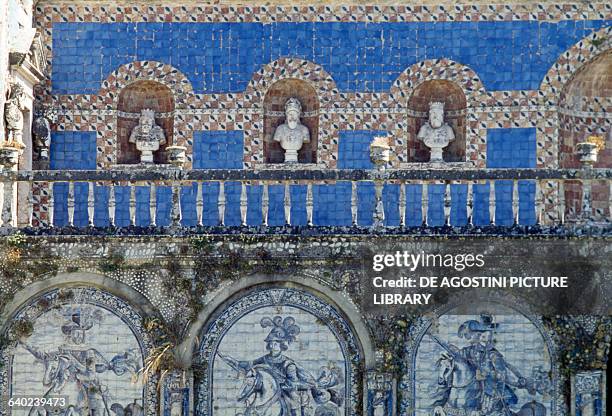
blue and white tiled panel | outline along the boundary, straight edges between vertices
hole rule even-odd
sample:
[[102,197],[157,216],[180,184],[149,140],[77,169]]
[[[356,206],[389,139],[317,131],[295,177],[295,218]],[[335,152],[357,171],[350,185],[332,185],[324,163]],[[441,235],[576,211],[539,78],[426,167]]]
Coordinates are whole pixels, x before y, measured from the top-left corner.
[[[498,325],[493,336],[495,349],[502,355],[505,362],[516,368],[523,377],[530,378],[539,369],[545,372],[549,371],[551,366],[550,357],[544,340],[537,328],[525,317],[517,312],[503,306],[489,304],[487,312],[492,313],[495,321]],[[433,407],[440,369],[435,367],[437,362],[444,350],[429,337],[425,335],[419,345],[414,365],[415,371],[415,398],[416,416],[431,416]],[[458,336],[457,331],[461,324],[468,320],[479,320],[479,315],[455,314],[451,311],[439,318],[439,324],[429,330],[442,341],[455,346],[460,349],[469,345],[465,339]],[[547,407],[546,413],[550,415],[551,405],[550,400],[540,394],[530,394],[526,389],[512,388],[518,399],[517,404],[510,410],[517,411],[525,404],[534,400]]]
[[[493,168],[524,168],[535,167],[535,129],[489,129],[487,165]],[[194,167],[202,169],[242,169],[243,141],[242,131],[212,132],[207,131],[194,134]],[[95,169],[95,132],[57,132],[52,135],[51,156],[51,167],[55,169]],[[334,184],[313,186],[314,212],[315,225],[351,225],[351,185],[348,181]],[[387,133],[383,131],[342,131],[340,135],[338,167],[342,169],[370,169],[369,144],[375,136]],[[501,225],[511,225],[513,221],[512,208],[512,181],[496,181],[496,222]],[[535,183],[528,181],[519,181],[519,224],[535,224]],[[371,226],[375,200],[375,191],[373,182],[360,182],[358,186],[358,224]],[[467,185],[451,185],[451,224],[459,226],[467,223]],[[444,224],[444,185],[429,185],[428,224],[434,226]],[[226,197],[225,225],[240,225],[240,183],[228,182],[225,187]],[[479,226],[489,224],[489,184],[474,185],[474,223]],[[409,226],[421,225],[421,185],[406,185],[406,219]],[[284,186],[272,184],[269,188],[269,225],[284,225]],[[218,221],[217,201],[219,189],[218,183],[205,183],[203,187],[204,212],[203,221],[205,225],[216,225]],[[383,199],[385,203],[385,222],[389,225],[399,225],[399,185],[388,184],[383,188]],[[291,185],[292,219],[294,225],[306,225],[306,185]],[[184,226],[196,225],[196,185],[182,187],[181,202]],[[247,222],[250,226],[262,224],[261,202],[262,186],[247,186],[248,207]],[[87,184],[76,183],[75,188],[75,225],[80,226],[87,225]],[[116,187],[116,225],[129,225],[129,187]],[[157,225],[169,225],[171,191],[169,187],[157,187]],[[108,221],[108,187],[95,187],[95,225],[104,226]],[[67,224],[67,184],[57,183],[54,187],[56,225]],[[149,188],[138,186],[136,194],[137,209],[136,224],[145,226],[149,224]]]
[[[74,303],[49,310],[33,322],[34,328],[32,335],[20,344],[14,352],[11,373],[11,389],[13,396],[31,396],[42,397],[52,388],[52,396],[68,396],[67,403],[75,406],[76,415],[86,411],[87,402],[103,415],[103,398],[109,408],[116,403],[123,408],[134,401],[142,407],[143,389],[141,383],[132,383],[132,374],[142,367],[143,359],[139,345],[136,338],[128,326],[118,317],[106,309],[89,304]],[[30,409],[14,409],[11,414],[28,416]],[[83,395],[86,388],[102,393]]]
[[[270,327],[264,328],[259,324],[263,318],[271,318],[275,316],[288,317],[293,317],[300,331],[295,342],[289,344],[288,349],[283,354],[293,361],[307,373],[317,379],[322,367],[334,367],[339,370],[344,379],[345,360],[337,339],[327,326],[320,323],[315,316],[299,308],[288,306],[271,306],[258,309],[248,313],[238,320],[223,337],[218,347],[218,351],[239,361],[252,361],[268,354],[264,340],[270,332]],[[233,416],[245,412],[245,405],[237,400],[241,392],[244,381],[237,377],[237,372],[230,367],[217,354],[213,363],[212,375],[213,375],[212,407],[215,411],[214,415],[225,416]],[[342,384],[338,386],[341,393],[345,390]],[[340,414],[344,414],[344,406],[340,406]],[[316,407],[311,398],[311,407]]]

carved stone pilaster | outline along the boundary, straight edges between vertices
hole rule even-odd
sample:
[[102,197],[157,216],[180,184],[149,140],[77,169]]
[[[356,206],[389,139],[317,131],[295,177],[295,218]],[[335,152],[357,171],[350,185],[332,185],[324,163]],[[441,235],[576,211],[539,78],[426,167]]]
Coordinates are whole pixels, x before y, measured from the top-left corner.
[[[12,227],[16,226],[16,195],[16,181],[6,181],[0,182],[0,227]],[[0,147],[0,171],[16,171],[17,169],[19,156],[22,153],[20,149],[12,147]]]
[[370,371],[366,373],[366,392],[365,396],[366,406],[366,416],[395,416],[396,412],[395,400],[396,396],[396,381],[391,373],[385,373],[374,371]]
[[606,416],[606,379],[604,371],[587,371],[585,372],[579,372],[572,376],[571,407],[571,416]]
[[191,398],[192,376],[190,373],[177,370],[165,376],[162,384],[160,406],[160,416],[189,416],[191,407]]

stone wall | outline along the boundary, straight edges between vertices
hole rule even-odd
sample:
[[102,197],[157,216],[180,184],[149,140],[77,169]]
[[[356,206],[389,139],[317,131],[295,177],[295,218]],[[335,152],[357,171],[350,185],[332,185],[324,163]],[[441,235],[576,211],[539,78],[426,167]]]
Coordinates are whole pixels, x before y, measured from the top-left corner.
[[[520,374],[529,380],[531,387],[513,388],[511,407],[517,411],[535,399],[549,414],[566,415],[568,376],[579,369],[596,368],[606,362],[609,341],[599,338],[610,321],[597,316],[607,309],[610,293],[610,259],[599,255],[609,243],[605,238],[574,242],[537,238],[527,239],[475,238],[459,241],[437,237],[327,236],[296,237],[267,235],[213,236],[187,237],[33,237],[26,240],[4,239],[1,287],[2,321],[10,342],[3,344],[4,367],[0,371],[0,394],[6,395],[9,384],[35,391],[52,360],[65,354],[78,361],[89,353],[99,369],[89,382],[105,387],[106,399],[123,407],[135,400],[149,414],[155,414],[164,396],[153,387],[140,399],[135,385],[121,385],[142,368],[143,357],[148,357],[152,347],[173,344],[177,351],[166,368],[187,374],[188,399],[186,406],[199,414],[233,414],[245,409],[237,399],[247,380],[236,375],[241,362],[265,363],[267,340],[275,327],[296,327],[284,353],[299,370],[299,380],[329,380],[318,390],[303,389],[300,396],[309,410],[332,408],[344,416],[384,410],[402,415],[427,414],[436,406],[429,395],[441,387],[436,381],[443,368],[444,351],[429,334],[465,350],[470,344],[460,328],[470,320],[477,322],[483,313],[492,316],[496,351]],[[508,274],[546,273],[567,274],[581,289],[562,292],[537,289],[436,293],[434,308],[424,309],[397,306],[389,309],[371,305],[372,289],[368,263],[373,251],[390,252],[400,247],[410,251],[432,253],[485,252],[488,267],[478,272],[484,275],[505,270]],[[571,336],[548,317],[558,314],[593,314],[584,321],[568,321],[578,329]],[[387,404],[385,382],[374,382],[373,373],[396,380]],[[579,364],[562,358],[568,347],[578,356]],[[33,361],[34,347],[43,354]]]

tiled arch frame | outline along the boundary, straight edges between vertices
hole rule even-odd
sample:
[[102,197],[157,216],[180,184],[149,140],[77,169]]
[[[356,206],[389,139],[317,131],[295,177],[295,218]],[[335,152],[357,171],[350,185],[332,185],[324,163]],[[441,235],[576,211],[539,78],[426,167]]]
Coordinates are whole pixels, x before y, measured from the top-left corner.
[[[160,83],[168,87],[172,92],[175,104],[175,119],[173,132],[174,144],[188,147],[187,152],[189,156],[189,167],[191,167],[191,146],[193,133],[191,129],[186,129],[184,123],[180,122],[180,110],[185,109],[193,94],[192,84],[182,72],[170,65],[156,61],[135,61],[121,66],[107,76],[98,92],[98,100],[103,103],[106,109],[116,111],[119,96],[123,88],[139,81],[152,81]],[[112,113],[104,116],[104,121],[96,126],[97,136],[97,168],[107,168],[117,163],[117,152],[116,133],[117,115]]]
[[[21,320],[34,321],[50,310],[59,308],[77,299],[83,303],[103,309],[116,316],[127,326],[134,336],[144,360],[154,347],[154,342],[143,326],[143,314],[124,299],[104,289],[75,282],[58,287],[51,287],[24,302],[11,316],[10,322],[16,322]],[[0,368],[0,397],[4,397],[11,389],[10,382],[11,378],[10,369],[12,365],[12,351],[17,345],[11,344],[0,354],[0,360],[3,364]],[[157,376],[152,376],[147,382],[143,390],[143,400],[145,412],[145,416],[156,416],[158,408]],[[4,407],[7,403],[0,400],[0,414],[9,414],[9,409]],[[10,331],[10,325],[4,329]],[[71,292],[73,296],[66,296]]]
[[199,365],[202,370],[195,382],[194,400],[196,401],[194,414],[198,416],[211,416],[215,414],[213,400],[213,366],[220,344],[231,328],[246,315],[259,309],[272,306],[279,308],[285,306],[299,309],[313,316],[332,333],[344,357],[344,387],[345,409],[343,416],[358,414],[362,404],[360,398],[362,386],[360,369],[364,358],[356,332],[338,306],[318,294],[312,292],[304,287],[289,287],[281,283],[251,287],[246,293],[242,292],[221,305],[221,311],[216,313],[204,326],[200,331],[200,337],[195,346]]
[[[443,59],[427,60],[416,63],[408,68],[396,79],[390,90],[390,96],[399,108],[407,109],[409,99],[416,88],[425,81],[438,80],[445,80],[453,82],[459,86],[463,92],[467,100],[466,158],[468,166],[482,168],[486,167],[486,124],[481,123],[475,110],[486,101],[487,93],[484,85],[474,70],[467,66],[452,60],[444,58]],[[397,130],[393,132],[394,140],[392,145],[396,154],[404,153],[406,147],[405,138],[408,134],[407,123],[398,121],[395,125]]]
[[272,85],[278,81],[285,79],[298,79],[306,82],[316,91],[319,102],[319,131],[317,155],[318,166],[326,168],[335,168],[338,154],[338,132],[334,125],[332,115],[327,113],[337,99],[339,92],[335,82],[329,73],[321,66],[313,62],[297,58],[283,57],[267,64],[254,73],[244,92],[244,106],[251,109],[257,119],[253,129],[244,132],[245,160],[245,165],[251,167],[264,163],[263,144],[264,127],[263,118],[263,103],[267,92]]
[[605,27],[589,35],[574,45],[562,54],[548,71],[539,87],[539,93],[542,107],[554,109],[546,111],[539,118],[537,133],[538,167],[557,168],[559,159],[558,149],[559,119],[558,110],[555,110],[559,103],[563,89],[576,73],[586,64],[598,56],[612,48],[612,42],[609,38],[612,34],[612,27]]
[[[559,168],[559,123],[560,117],[558,108],[563,88],[583,66],[602,54],[612,49],[612,42],[609,38],[612,34],[612,27],[608,26],[592,33],[578,42],[563,53],[551,67],[541,82],[538,92],[542,110],[537,113],[536,128],[537,168]],[[558,184],[547,180],[542,186],[545,216],[543,220],[548,223],[558,221],[559,217],[557,208],[559,199]]]
[[595,31],[574,45],[562,54],[548,71],[540,85],[539,91],[544,101],[542,104],[557,105],[564,87],[581,68],[596,57],[612,48],[612,26],[608,26]]
[[558,416],[566,415],[565,396],[564,390],[565,378],[560,370],[558,359],[558,347],[556,335],[545,326],[541,318],[521,299],[513,295],[500,293],[478,296],[467,304],[464,296],[455,296],[445,305],[436,309],[426,316],[421,317],[410,327],[408,340],[405,345],[404,366],[404,372],[399,383],[398,395],[399,409],[398,416],[416,416],[416,390],[417,386],[416,373],[416,361],[419,347],[428,330],[437,324],[440,317],[456,309],[482,302],[499,305],[513,311],[527,319],[536,329],[542,337],[550,363],[551,387],[551,414]]

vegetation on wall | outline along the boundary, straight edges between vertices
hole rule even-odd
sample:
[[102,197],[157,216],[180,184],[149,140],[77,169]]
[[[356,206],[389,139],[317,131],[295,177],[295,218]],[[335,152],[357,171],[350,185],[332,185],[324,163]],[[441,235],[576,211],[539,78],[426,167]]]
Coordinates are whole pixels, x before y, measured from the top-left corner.
[[410,326],[417,318],[417,314],[402,314],[397,316],[383,315],[373,316],[369,317],[368,321],[372,330],[377,349],[377,352],[380,356],[382,370],[400,377],[404,370],[404,363],[405,349],[408,338],[408,330]]
[[590,316],[588,330],[579,321],[572,317],[559,315],[543,318],[544,323],[557,335],[557,341],[559,349],[558,360],[562,375],[569,376],[579,371],[606,369],[607,362],[612,334],[612,319],[607,316]]
[[28,238],[19,232],[14,234],[0,239],[0,309],[11,302],[15,293],[22,289],[32,280],[37,276],[44,275],[53,274],[57,272],[59,268],[59,261],[58,257],[48,253],[48,248],[36,241]]

